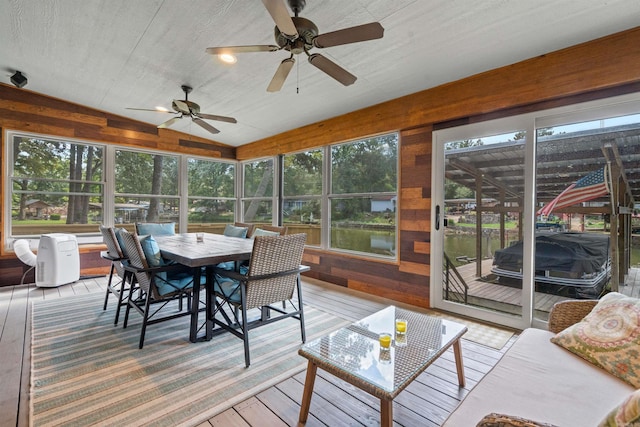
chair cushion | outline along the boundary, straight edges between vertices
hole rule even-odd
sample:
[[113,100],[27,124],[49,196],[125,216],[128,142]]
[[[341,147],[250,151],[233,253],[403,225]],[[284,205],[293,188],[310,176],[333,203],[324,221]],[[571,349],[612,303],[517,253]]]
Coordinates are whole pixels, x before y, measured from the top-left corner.
[[640,426],[640,390],[637,390],[629,395],[621,404],[614,408],[598,426],[599,427],[621,427]]
[[230,278],[217,275],[214,285],[214,290],[216,293],[225,295],[225,299],[230,302],[236,304],[240,304],[240,291],[239,282]]
[[139,240],[147,261],[150,267],[161,267],[166,265],[162,256],[158,245],[155,239],[150,234],[145,236],[141,236]]
[[279,236],[280,234],[279,232],[275,231],[265,230],[260,228],[256,228],[253,233],[252,237],[259,236]]
[[122,232],[126,232],[126,229],[122,228],[116,228],[115,227],[114,232],[124,258],[129,258],[126,246],[123,238],[121,234]]
[[235,261],[230,261],[226,262],[218,263],[216,267],[219,268],[231,271],[235,270]]
[[[230,302],[240,304],[240,289],[238,281],[228,277],[217,274],[216,279],[214,285],[214,291],[218,293],[222,293],[227,296]],[[240,274],[245,275],[248,273],[248,266],[240,266]],[[235,266],[233,266],[228,270],[233,270]]]
[[[165,276],[161,279],[157,276],[155,281],[157,290],[159,295],[163,296],[179,290],[187,290],[193,288],[193,274],[183,273],[174,274],[162,272],[160,275],[165,274]],[[206,282],[206,277],[201,274],[200,281],[200,285],[203,286]]]
[[227,224],[223,233],[225,236],[232,237],[246,238],[248,229],[248,227],[240,227],[229,224]]
[[636,388],[640,388],[640,322],[640,300],[616,292],[612,292],[602,297],[593,309],[583,320],[564,330],[551,338],[551,342],[563,347],[586,360],[628,383]]
[[175,235],[175,225],[174,221],[169,223],[140,223],[136,224],[136,228],[139,235],[154,235],[158,236],[169,235]]

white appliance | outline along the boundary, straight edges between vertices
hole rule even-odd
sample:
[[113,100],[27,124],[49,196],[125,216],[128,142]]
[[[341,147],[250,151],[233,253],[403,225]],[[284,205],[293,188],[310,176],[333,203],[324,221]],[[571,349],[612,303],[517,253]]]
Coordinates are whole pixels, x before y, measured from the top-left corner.
[[71,234],[53,233],[41,235],[38,248],[37,256],[36,279],[36,286],[41,287],[54,287],[73,282],[78,280],[80,276],[80,266],[78,246],[76,236]]

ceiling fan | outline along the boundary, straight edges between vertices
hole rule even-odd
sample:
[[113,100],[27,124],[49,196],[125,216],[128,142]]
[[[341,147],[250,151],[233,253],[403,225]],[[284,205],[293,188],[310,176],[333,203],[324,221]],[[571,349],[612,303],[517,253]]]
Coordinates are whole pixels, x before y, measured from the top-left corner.
[[268,92],[276,92],[281,89],[295,62],[294,56],[304,52],[307,56],[310,63],[336,80],[346,86],[353,84],[358,78],[323,55],[316,53],[308,53],[313,47],[324,48],[382,38],[384,30],[380,23],[376,22],[347,28],[323,34],[319,34],[318,28],[312,21],[298,16],[306,4],[306,0],[288,0],[289,6],[296,16],[291,17],[283,0],[261,0],[276,24],[275,31],[275,38],[277,45],[259,45],[216,47],[207,48],[206,52],[215,55],[254,52],[272,52],[282,50],[290,51],[290,56],[281,62],[267,89]]
[[177,113],[177,115],[157,126],[159,128],[167,128],[177,121],[185,116],[191,117],[192,121],[206,130],[213,134],[221,132],[216,128],[202,119],[221,121],[229,123],[238,123],[235,118],[209,114],[203,113],[200,112],[200,105],[188,100],[188,95],[192,90],[191,86],[183,85],[181,87],[185,94],[185,100],[173,100],[172,103],[173,112],[165,110],[159,109],[126,108],[131,110],[146,111],[160,112],[173,114]]

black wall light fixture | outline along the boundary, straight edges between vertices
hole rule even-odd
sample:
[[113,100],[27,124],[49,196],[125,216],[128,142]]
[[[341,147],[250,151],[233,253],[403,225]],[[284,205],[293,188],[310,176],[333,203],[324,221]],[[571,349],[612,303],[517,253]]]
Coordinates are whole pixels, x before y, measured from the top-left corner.
[[11,77],[11,81],[16,87],[20,88],[24,87],[27,83],[28,81],[26,77],[19,71],[16,71]]

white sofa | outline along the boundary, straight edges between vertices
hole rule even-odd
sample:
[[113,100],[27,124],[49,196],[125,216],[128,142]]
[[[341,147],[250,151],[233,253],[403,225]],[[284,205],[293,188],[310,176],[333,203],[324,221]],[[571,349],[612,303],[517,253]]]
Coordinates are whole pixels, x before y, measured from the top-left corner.
[[[549,341],[555,334],[584,317],[594,307],[595,301],[564,301],[552,310],[548,331],[530,328],[525,330],[489,373],[472,389],[442,425],[450,427],[476,426],[487,415],[493,413],[504,414],[535,421],[541,425],[549,424],[564,427],[582,427],[597,426],[609,413],[635,390],[632,386],[576,355]],[[495,423],[481,423],[478,425],[511,425]],[[515,423],[513,425],[533,425]],[[569,305],[580,307],[575,309]]]

